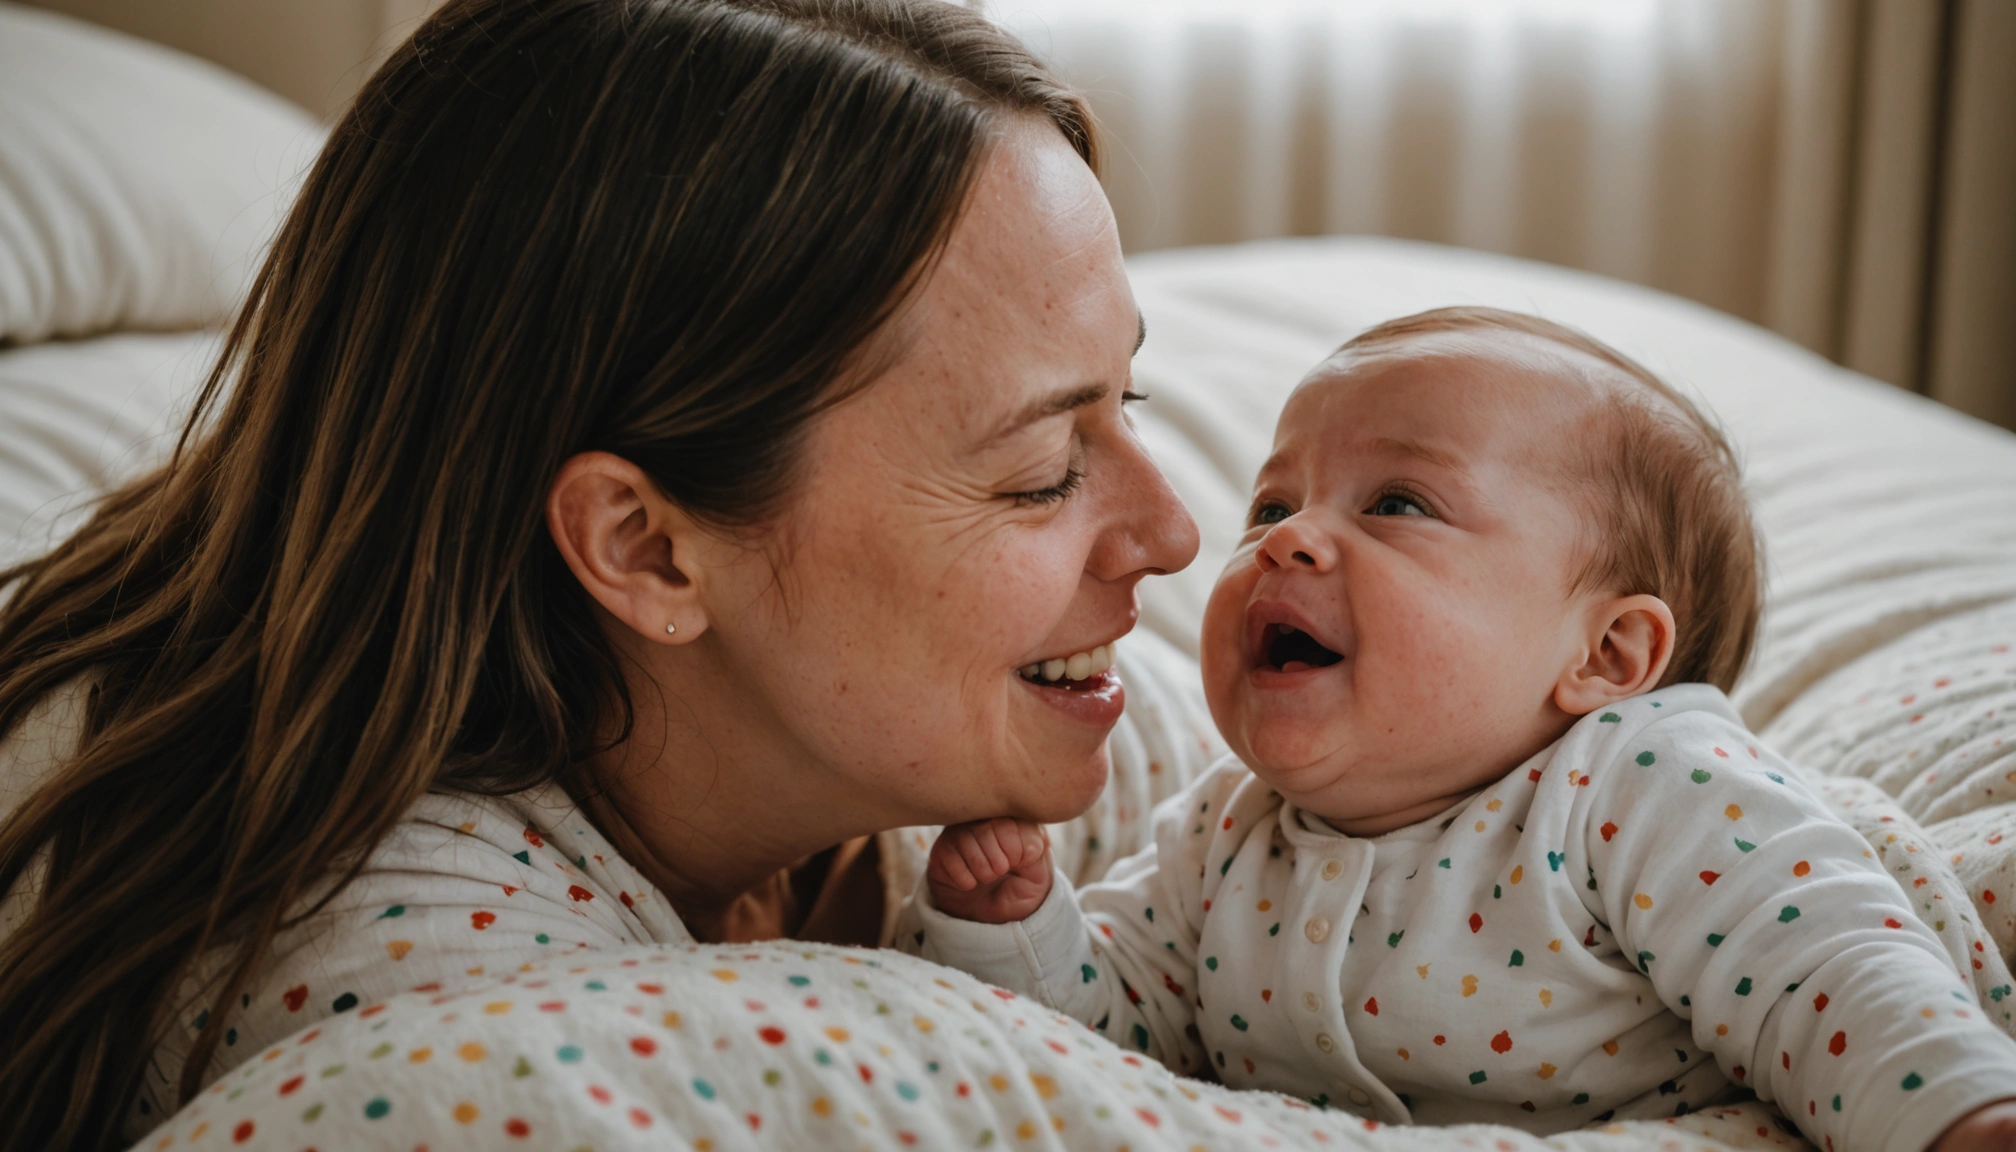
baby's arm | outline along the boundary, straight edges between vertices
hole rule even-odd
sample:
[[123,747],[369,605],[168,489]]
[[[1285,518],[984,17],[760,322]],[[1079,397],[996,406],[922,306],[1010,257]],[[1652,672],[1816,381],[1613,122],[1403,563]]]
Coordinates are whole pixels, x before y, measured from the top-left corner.
[[1595,767],[1576,835],[1590,871],[1584,902],[1608,923],[1620,946],[1732,1078],[1774,1101],[1821,1147],[1839,1151],[1919,1152],[1950,1127],[1961,1144],[1978,1122],[1954,1123],[2016,1092],[2016,1044],[1986,1024],[1952,961],[1856,832],[1833,816],[1788,768],[1731,718],[1691,710],[1646,728],[1618,755]]
[[[1201,1069],[1204,1054],[1189,1034],[1194,1028],[1196,949],[1202,918],[1201,875],[1209,838],[1190,834],[1198,804],[1209,802],[1214,812],[1246,773],[1242,769],[1212,771],[1155,810],[1155,845],[1115,865],[1105,880],[1076,893],[1063,875],[1051,873],[1046,851],[1039,865],[1048,889],[1028,907],[1032,892],[1006,863],[1014,853],[1000,822],[950,828],[939,841],[912,909],[919,931],[898,941],[904,950],[969,972],[992,983],[1028,995],[1083,1022],[1127,1048],[1139,1051],[1180,1072]],[[1014,829],[1026,872],[1033,845],[1027,829]],[[986,918],[1018,911],[1025,913],[1019,921]],[[964,887],[962,871],[976,882]]]

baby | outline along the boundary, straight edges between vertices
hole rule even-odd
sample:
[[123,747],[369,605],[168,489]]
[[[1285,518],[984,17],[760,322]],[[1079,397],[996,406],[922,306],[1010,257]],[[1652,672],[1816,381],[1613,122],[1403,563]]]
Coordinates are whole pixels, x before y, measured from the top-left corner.
[[1032,996],[1185,1073],[1211,1068],[1226,1085],[1283,1091],[1391,1123],[1496,1122],[1548,1134],[1607,1119],[1668,1117],[1751,1093],[1777,1104],[1828,1152],[2007,1142],[2016,1098],[2016,1045],[1983,1021],[1947,954],[1856,834],[1748,731],[1724,694],[1745,662],[1760,612],[1760,558],[1732,450],[1690,402],[1638,365],[1585,335],[1530,316],[1453,308],[1386,323],[1352,340],[1307,377],[1286,405],[1237,550],[1215,587],[1203,621],[1202,666],[1212,715],[1234,753],[1154,813],[1154,844],[1081,892],[1053,873],[1041,828],[1005,818],[946,830],[913,907],[913,950]]

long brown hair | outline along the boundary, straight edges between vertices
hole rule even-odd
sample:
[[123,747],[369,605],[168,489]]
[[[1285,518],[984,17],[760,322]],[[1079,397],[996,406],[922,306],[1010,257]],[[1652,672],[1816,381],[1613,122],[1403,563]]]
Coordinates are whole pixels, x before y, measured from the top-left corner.
[[[1016,42],[968,10],[936,0],[458,0],[438,13],[371,79],[315,164],[167,466],[106,496],[88,525],[46,556],[0,575],[0,736],[62,684],[91,683],[80,748],[0,828],[0,893],[37,883],[33,910],[0,947],[0,1146],[110,1147],[165,1027],[208,1010],[178,1087],[191,1096],[273,934],[356,868],[411,804],[432,788],[510,792],[559,776],[628,722],[629,703],[609,647],[543,526],[545,490],[566,458],[591,449],[625,456],[686,509],[727,526],[760,523],[790,497],[809,422],[863,375],[854,361],[939,251],[1003,115],[1044,115],[1093,163],[1090,113]],[[193,1004],[181,990],[220,957],[223,965]]]

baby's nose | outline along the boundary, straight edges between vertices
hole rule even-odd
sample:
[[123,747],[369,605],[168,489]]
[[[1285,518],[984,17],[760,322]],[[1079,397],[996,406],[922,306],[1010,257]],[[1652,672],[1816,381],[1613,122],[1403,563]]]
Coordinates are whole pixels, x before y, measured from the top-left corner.
[[1256,561],[1264,572],[1285,568],[1325,572],[1334,567],[1336,559],[1334,547],[1326,535],[1298,517],[1291,517],[1276,525],[1263,537],[1256,552]]

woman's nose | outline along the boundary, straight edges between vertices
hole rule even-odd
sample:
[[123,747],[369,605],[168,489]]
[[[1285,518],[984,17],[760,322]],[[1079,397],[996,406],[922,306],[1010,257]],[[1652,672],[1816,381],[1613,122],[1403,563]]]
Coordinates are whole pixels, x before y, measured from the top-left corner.
[[1255,553],[1256,562],[1264,573],[1282,569],[1305,570],[1320,574],[1333,570],[1337,562],[1337,551],[1329,535],[1322,532],[1304,515],[1294,515],[1276,524],[1261,539]]
[[1113,489],[1120,502],[1117,515],[1119,523],[1109,530],[1091,560],[1092,573],[1102,579],[1116,579],[1135,574],[1168,574],[1185,568],[1195,559],[1201,543],[1196,522],[1167,480],[1137,442],[1126,455],[1125,475]]

